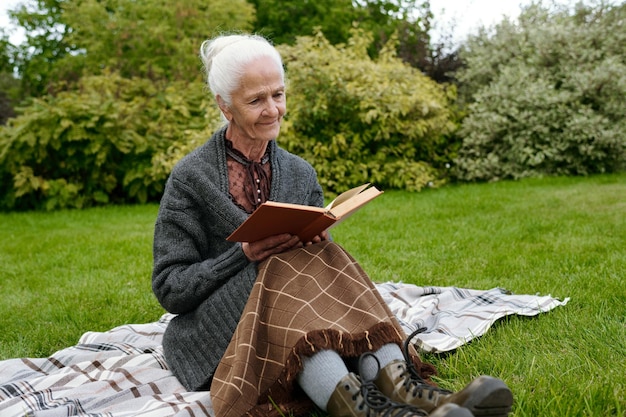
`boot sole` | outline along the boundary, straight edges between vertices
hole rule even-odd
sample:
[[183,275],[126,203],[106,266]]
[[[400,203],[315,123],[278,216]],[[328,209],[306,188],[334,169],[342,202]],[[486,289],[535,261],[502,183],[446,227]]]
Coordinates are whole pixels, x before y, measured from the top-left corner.
[[506,417],[510,413],[513,401],[513,394],[503,381],[495,378],[485,378],[480,387],[480,390],[476,392],[461,405],[470,410],[475,417]]
[[445,415],[445,417],[472,417],[472,412],[464,408],[460,408],[459,410],[455,410],[450,412]]
[[440,415],[443,417],[474,417],[471,412],[471,411],[463,407],[458,406],[451,409],[445,411],[442,407],[429,415]]

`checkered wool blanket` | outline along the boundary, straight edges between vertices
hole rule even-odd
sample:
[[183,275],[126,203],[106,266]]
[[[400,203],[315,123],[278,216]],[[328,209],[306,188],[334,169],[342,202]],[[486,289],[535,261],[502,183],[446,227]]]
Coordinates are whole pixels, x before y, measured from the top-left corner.
[[[314,405],[297,386],[296,378],[302,368],[302,359],[322,350],[334,350],[343,358],[359,358],[362,354],[375,351],[389,343],[401,344],[406,338],[405,333],[372,281],[354,258],[334,242],[323,242],[297,250],[285,252],[271,257],[259,265],[258,275],[233,336],[216,370],[210,387],[213,409],[218,417],[282,417],[288,415],[305,415],[314,409]],[[428,380],[436,370],[416,357],[414,365],[420,376]]]
[[[102,333],[88,332],[81,337],[77,345],[58,351],[48,358],[27,359],[23,358],[0,361],[0,417],[66,417],[70,416],[109,417],[205,416],[213,414],[209,392],[187,392],[166,367],[161,345],[162,335],[173,315],[165,314],[156,323],[124,325]],[[515,295],[498,288],[486,291],[463,289],[452,287],[421,287],[408,284],[384,283],[376,286],[379,291],[407,333],[419,327],[427,327],[415,342],[425,350],[439,352],[452,350],[485,333],[496,320],[510,314],[533,316],[566,304],[569,299],[561,301],[549,296]]]

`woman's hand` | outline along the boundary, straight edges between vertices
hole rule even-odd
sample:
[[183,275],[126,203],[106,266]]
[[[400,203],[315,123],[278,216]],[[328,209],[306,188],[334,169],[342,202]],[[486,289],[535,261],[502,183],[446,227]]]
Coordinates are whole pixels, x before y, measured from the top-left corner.
[[329,239],[329,234],[326,230],[321,233],[313,238],[310,242],[308,242],[305,244],[306,246],[324,241]]
[[275,254],[281,253],[296,247],[301,247],[303,246],[298,237],[299,236],[288,234],[283,234],[279,235],[271,236],[255,242],[242,242],[242,248],[248,260],[260,262]]
[[255,242],[242,242],[242,248],[248,260],[260,262],[272,255],[284,252],[293,248],[311,245],[312,244],[321,242],[329,239],[329,232],[325,231],[316,236],[310,241],[305,244],[301,243],[297,235],[284,234],[272,236]]

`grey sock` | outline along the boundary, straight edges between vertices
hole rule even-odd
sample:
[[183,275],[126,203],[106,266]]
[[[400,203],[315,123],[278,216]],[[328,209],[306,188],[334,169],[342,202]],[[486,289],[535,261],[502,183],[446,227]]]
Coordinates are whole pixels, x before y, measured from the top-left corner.
[[360,376],[365,380],[369,380],[373,379],[377,376],[379,369],[381,369],[394,360],[404,360],[404,357],[399,346],[393,343],[389,343],[382,346],[380,349],[373,353],[378,360],[378,364],[374,358],[366,356],[361,363]]
[[343,360],[338,353],[332,350],[323,350],[310,357],[303,357],[303,368],[297,377],[297,381],[303,390],[316,405],[321,409],[326,410],[328,402],[333,392],[341,379],[349,373],[349,372]]

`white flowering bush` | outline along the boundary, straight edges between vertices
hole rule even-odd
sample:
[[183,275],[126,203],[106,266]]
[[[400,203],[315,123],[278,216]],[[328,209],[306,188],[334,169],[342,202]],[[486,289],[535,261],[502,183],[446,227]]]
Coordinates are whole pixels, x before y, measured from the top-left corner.
[[456,161],[455,173],[462,180],[493,180],[548,175],[582,175],[620,171],[626,168],[626,119],[624,110],[626,93],[626,31],[622,28],[626,14],[626,4],[619,6],[590,8],[580,5],[573,13],[566,10],[549,10],[536,4],[524,10],[517,23],[505,21],[495,27],[495,33],[484,31],[469,40],[462,54],[467,66],[459,75],[465,99],[469,102],[468,114],[459,133],[464,140]]

